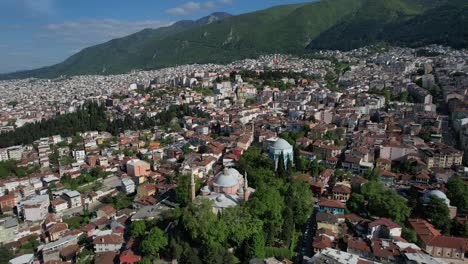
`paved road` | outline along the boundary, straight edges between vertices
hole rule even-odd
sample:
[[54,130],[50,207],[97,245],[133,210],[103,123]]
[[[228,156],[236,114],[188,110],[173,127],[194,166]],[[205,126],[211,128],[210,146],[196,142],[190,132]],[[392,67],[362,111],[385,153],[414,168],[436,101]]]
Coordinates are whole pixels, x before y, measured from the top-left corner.
[[317,230],[316,216],[318,209],[316,202],[314,200],[314,209],[308,220],[308,222],[305,228],[304,227],[303,235],[298,247],[299,251],[295,262],[299,264],[303,263],[303,259],[305,256],[310,257],[314,256],[312,248],[313,238],[315,236],[316,228]]

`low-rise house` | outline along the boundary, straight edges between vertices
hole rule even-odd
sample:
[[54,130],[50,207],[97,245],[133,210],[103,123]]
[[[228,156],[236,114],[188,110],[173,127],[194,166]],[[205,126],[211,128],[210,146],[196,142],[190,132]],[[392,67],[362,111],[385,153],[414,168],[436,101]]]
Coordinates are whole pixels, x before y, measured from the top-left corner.
[[16,206],[16,197],[14,193],[15,192],[12,192],[6,195],[0,196],[0,209],[3,214],[4,214],[13,210],[12,209]]
[[116,215],[116,210],[113,206],[109,205],[105,205],[96,211],[96,213],[98,218],[105,217],[109,219],[114,218]]
[[95,238],[93,242],[95,250],[96,253],[114,251],[112,252],[116,252],[120,250],[122,246],[123,242],[123,238],[121,236],[113,234],[109,234],[111,235],[100,236]]
[[50,242],[58,240],[68,229],[68,225],[65,223],[56,223],[52,225],[46,230],[46,235],[49,241]]
[[332,199],[335,200],[346,203],[349,200],[351,192],[351,188],[348,186],[344,184],[336,183],[338,184],[335,184],[332,190]]
[[338,233],[338,219],[335,215],[330,213],[331,212],[318,212],[316,215],[317,229],[327,229],[333,231],[334,233]]
[[395,237],[401,237],[402,230],[401,226],[386,218],[380,218],[376,220],[369,223],[368,224],[368,230],[367,237],[370,238],[384,238],[389,239]]
[[319,211],[322,212],[330,212],[330,213],[335,215],[340,214],[344,214],[344,212],[345,206],[340,202],[335,200],[331,200],[323,198],[319,202]]
[[19,226],[18,221],[16,218],[12,217],[8,217],[6,218],[0,219],[0,244],[3,244],[11,242],[16,240],[19,230]]
[[62,198],[59,197],[51,201],[52,210],[56,213],[59,213],[67,209],[68,209],[68,202]]

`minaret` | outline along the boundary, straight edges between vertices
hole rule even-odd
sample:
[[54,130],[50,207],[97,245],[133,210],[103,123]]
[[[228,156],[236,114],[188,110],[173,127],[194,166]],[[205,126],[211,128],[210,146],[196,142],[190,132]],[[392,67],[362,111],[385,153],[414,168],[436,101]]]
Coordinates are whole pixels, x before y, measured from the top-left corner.
[[247,202],[249,198],[250,192],[249,194],[248,187],[247,172],[245,172],[244,181],[244,202]]
[[194,202],[196,197],[195,184],[194,177],[192,173],[191,178],[191,201]]

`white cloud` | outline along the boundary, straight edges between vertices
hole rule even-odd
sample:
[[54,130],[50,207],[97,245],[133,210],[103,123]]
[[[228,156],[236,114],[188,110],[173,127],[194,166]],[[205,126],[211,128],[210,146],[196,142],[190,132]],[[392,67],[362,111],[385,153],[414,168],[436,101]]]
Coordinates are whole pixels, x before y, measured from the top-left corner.
[[166,10],[166,12],[172,15],[184,16],[191,15],[201,12],[210,10],[215,8],[216,6],[215,2],[210,0],[211,1],[201,2],[189,1],[179,6]]
[[146,28],[157,28],[171,24],[167,21],[153,20],[136,21],[132,22],[112,19],[90,19],[86,20],[68,21],[61,23],[48,24],[43,26],[44,32],[38,36],[41,38],[49,38],[60,37],[63,41],[84,45],[93,44],[128,35]]

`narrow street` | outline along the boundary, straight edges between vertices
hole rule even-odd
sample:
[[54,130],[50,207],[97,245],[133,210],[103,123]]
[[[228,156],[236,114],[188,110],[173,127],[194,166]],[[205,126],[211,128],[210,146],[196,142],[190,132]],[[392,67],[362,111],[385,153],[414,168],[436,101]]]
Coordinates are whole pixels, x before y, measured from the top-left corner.
[[298,247],[299,251],[295,262],[296,264],[300,264],[303,263],[304,256],[305,257],[310,257],[314,256],[312,248],[313,238],[317,229],[316,216],[318,209],[316,202],[314,202],[314,209],[311,215],[308,220],[306,227],[304,228],[303,235]]

